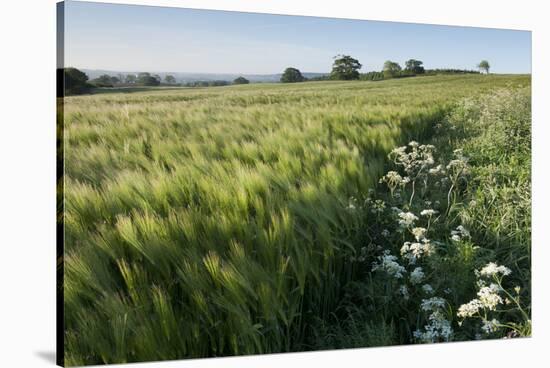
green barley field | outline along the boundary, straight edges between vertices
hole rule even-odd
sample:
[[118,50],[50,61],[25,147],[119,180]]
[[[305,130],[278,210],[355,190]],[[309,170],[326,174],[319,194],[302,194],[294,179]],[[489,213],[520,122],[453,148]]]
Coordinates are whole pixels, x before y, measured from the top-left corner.
[[[64,257],[65,363],[75,365],[191,358],[525,336],[530,336],[530,75],[451,75],[396,79],[377,82],[350,81],[262,84],[204,88],[187,88],[65,97],[63,114],[59,116],[64,155],[63,190]],[[416,262],[403,246],[407,242],[430,246]],[[470,300],[481,300],[483,307],[467,310]],[[477,282],[487,275],[496,278],[490,285]]]

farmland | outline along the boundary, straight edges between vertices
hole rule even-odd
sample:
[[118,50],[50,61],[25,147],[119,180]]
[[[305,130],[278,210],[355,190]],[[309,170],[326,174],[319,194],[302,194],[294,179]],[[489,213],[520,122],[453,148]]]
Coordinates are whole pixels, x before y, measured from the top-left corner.
[[[158,90],[65,97],[63,117],[64,263],[65,343],[66,362],[70,365],[221,356],[473,339],[480,330],[464,307],[476,294],[476,277],[493,276],[502,289],[520,288],[506,297],[515,308],[503,314],[498,326],[484,314],[483,328],[489,338],[530,335],[530,104],[530,75],[449,75],[376,81],[337,81]],[[402,245],[416,236],[417,244],[436,243],[431,259],[411,261]],[[394,185],[379,179],[390,172],[398,172],[402,181]],[[405,166],[412,152],[430,164]],[[438,336],[423,329],[439,317]],[[431,293],[416,280],[432,278]],[[437,163],[446,167],[436,179],[436,173]]]

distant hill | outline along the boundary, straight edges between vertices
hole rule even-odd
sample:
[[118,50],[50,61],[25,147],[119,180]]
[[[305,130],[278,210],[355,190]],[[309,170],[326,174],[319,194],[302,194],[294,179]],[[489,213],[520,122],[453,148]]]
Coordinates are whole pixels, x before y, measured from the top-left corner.
[[[230,82],[240,76],[242,76],[252,82],[260,83],[261,82],[280,82],[281,73],[273,74],[252,74],[206,73],[165,72],[149,72],[152,74],[158,74],[163,80],[166,75],[171,75],[175,77],[178,83],[184,83],[200,81],[205,81],[224,80]],[[79,69],[82,71],[91,79],[95,79],[101,75],[106,74],[113,76],[132,74],[136,74],[139,72],[131,71],[119,71],[95,69]],[[305,72],[301,74],[307,78],[312,78],[330,74],[328,73],[321,73]]]

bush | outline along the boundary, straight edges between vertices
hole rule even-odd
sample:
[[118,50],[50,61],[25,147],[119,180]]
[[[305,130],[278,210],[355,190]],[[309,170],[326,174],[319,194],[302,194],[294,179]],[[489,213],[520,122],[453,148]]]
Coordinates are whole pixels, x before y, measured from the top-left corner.
[[58,97],[62,97],[64,95],[71,95],[88,93],[92,86],[88,82],[88,76],[83,72],[75,68],[69,67],[71,68],[57,69],[57,93]]
[[236,78],[233,82],[233,84],[247,84],[251,83],[245,78],[241,76],[241,77]]
[[286,69],[285,70],[281,77],[280,81],[283,83],[288,83],[303,82],[305,79],[299,70],[295,68],[290,67]]

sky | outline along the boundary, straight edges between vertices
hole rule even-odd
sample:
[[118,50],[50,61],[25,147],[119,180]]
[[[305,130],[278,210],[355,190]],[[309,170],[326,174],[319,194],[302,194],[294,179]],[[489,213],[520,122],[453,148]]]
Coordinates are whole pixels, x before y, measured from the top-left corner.
[[295,67],[304,72],[330,72],[334,56],[340,54],[351,55],[363,64],[361,72],[380,71],[385,60],[395,61],[404,66],[405,61],[412,58],[423,61],[425,68],[446,68],[475,69],[481,59],[489,60],[493,73],[531,73],[531,32],[525,31],[388,22],[234,12],[131,5],[124,5],[71,1],[65,1],[65,65],[79,68],[123,71],[259,74],[281,73],[286,67]]

